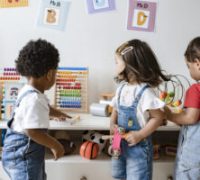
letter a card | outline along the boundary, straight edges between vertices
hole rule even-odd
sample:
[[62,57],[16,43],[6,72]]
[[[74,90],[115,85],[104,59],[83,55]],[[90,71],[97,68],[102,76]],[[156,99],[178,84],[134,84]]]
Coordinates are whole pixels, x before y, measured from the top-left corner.
[[142,1],[136,0],[129,0],[129,9],[128,18],[127,29],[130,30],[145,31],[149,32],[153,32],[155,28],[155,20],[156,16],[157,2]]
[[65,28],[65,26],[69,9],[70,4],[71,3],[64,0],[42,0],[39,12],[39,14],[37,22],[37,26],[61,30],[63,31]]

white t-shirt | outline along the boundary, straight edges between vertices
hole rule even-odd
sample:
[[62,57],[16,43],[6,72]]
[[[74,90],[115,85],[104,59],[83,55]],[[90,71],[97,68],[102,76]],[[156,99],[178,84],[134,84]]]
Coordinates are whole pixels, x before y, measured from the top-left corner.
[[49,101],[47,97],[42,93],[30,85],[25,85],[21,90],[18,96],[18,98],[26,92],[26,91],[33,90],[37,91],[39,93],[34,92],[26,95],[27,96],[24,96],[20,103],[19,107],[15,109],[15,113],[14,120],[12,124],[12,129],[17,132],[24,133],[25,128],[26,129],[48,129],[49,125]]
[[[148,88],[146,89],[145,89],[138,103],[136,114],[138,120],[141,127],[144,127],[147,123],[149,118],[149,114],[148,110],[164,108],[165,103],[159,99],[156,95],[154,90],[152,88]],[[117,89],[116,94],[113,98],[111,103],[111,107],[112,105],[118,112],[118,108],[117,103],[119,94],[119,90],[123,84],[125,84],[123,88],[122,88],[120,100],[120,105],[128,107],[131,106],[134,100],[138,94],[141,89],[147,84],[143,83],[136,85],[131,85],[127,83],[122,83]]]

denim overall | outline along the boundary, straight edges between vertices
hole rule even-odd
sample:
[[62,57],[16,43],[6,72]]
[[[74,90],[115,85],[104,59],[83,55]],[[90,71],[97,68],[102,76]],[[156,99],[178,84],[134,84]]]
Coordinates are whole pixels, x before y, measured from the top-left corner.
[[179,142],[177,155],[176,160],[175,180],[200,180],[200,122],[195,123],[197,124],[192,125],[188,125],[182,126],[179,137]]
[[[128,146],[128,143],[124,140],[122,140],[121,145],[121,154],[118,159],[116,159],[112,158],[112,176],[117,179],[136,180],[151,180],[152,178],[152,166],[153,148],[151,140],[151,137],[147,137],[146,139],[133,146]],[[118,126],[122,127],[124,128],[126,132],[131,131],[137,131],[141,129],[136,115],[137,107],[139,101],[143,93],[148,86],[146,84],[140,91],[137,95],[135,99],[130,107],[122,106],[120,104],[120,100],[121,92],[124,86],[121,87],[119,91],[118,102],[117,100],[118,106]]]
[[[45,151],[45,147],[36,143],[29,138],[29,137],[24,134],[16,132],[11,129],[11,125],[14,119],[14,111],[11,119],[8,123],[8,128],[5,136],[3,149],[2,156],[2,161],[3,167],[6,172],[10,178],[12,180],[44,180],[46,179],[45,168],[44,159]],[[18,107],[22,99],[27,95],[31,93],[37,93],[39,92],[32,90],[30,90],[21,95],[16,102],[15,108]]]

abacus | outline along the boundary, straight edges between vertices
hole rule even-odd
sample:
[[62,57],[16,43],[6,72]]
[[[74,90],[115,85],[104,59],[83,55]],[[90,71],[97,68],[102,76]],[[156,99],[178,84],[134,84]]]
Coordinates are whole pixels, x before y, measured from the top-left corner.
[[15,68],[2,68],[4,69],[0,69],[0,87],[1,101],[0,110],[1,108],[0,115],[0,119],[7,120],[9,120],[11,117],[14,105],[18,95],[19,91],[23,86],[24,85],[24,81],[21,76],[17,73]]
[[88,68],[84,67],[59,67],[57,71],[56,79],[55,98],[55,105],[58,109],[65,110],[69,110],[73,112],[88,112]]

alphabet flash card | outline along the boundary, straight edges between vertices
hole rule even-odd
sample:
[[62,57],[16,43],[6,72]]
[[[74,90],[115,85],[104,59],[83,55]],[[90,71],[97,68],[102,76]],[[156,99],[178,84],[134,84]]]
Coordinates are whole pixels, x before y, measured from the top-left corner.
[[0,0],[0,8],[8,8],[17,7],[21,7],[28,6],[28,0]]
[[93,13],[103,12],[108,11],[115,10],[115,0],[87,0],[88,13],[90,14]]
[[156,2],[141,1],[135,0],[129,0],[129,7],[128,22],[127,29],[130,30],[144,31],[153,32],[155,27],[155,20],[157,4]]
[[67,16],[69,9],[70,2],[69,2],[62,0],[43,0],[42,2],[41,0],[41,5],[37,25],[43,27],[51,28],[60,30],[64,30],[66,22]]

